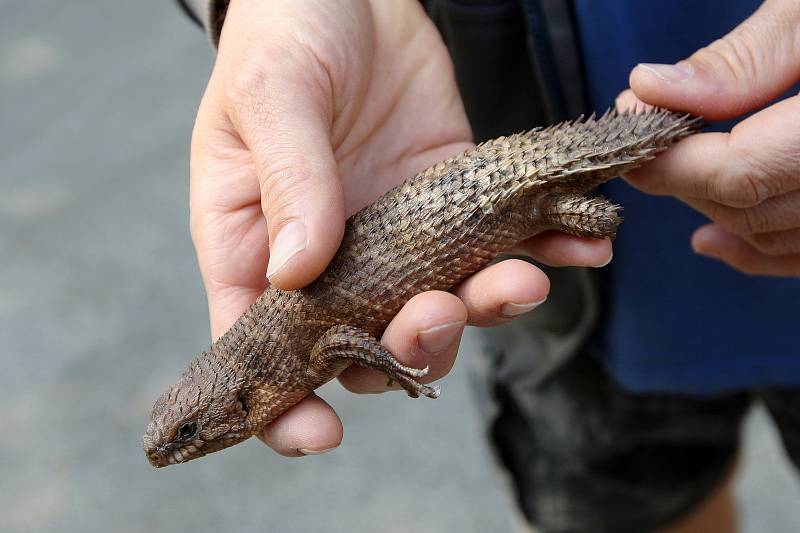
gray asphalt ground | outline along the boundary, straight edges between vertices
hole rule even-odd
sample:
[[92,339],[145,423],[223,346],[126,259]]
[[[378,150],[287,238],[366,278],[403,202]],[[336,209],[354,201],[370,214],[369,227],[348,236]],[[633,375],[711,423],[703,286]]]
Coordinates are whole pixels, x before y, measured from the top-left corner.
[[[508,531],[511,527],[511,510],[486,449],[463,371],[476,346],[468,341],[454,373],[442,382],[444,394],[438,401],[410,400],[400,394],[358,397],[330,385],[321,392],[344,417],[346,435],[342,448],[328,455],[294,460],[279,457],[255,440],[181,467],[156,470],[148,466],[139,444],[151,402],[209,341],[205,301],[188,232],[188,150],[192,119],[213,59],[202,35],[166,0],[139,0],[135,2],[0,0],[0,347],[0,531],[75,532],[227,531],[468,532]],[[782,455],[770,422],[758,412],[748,423],[743,472],[737,484],[746,532],[787,533],[799,530],[800,487]]]

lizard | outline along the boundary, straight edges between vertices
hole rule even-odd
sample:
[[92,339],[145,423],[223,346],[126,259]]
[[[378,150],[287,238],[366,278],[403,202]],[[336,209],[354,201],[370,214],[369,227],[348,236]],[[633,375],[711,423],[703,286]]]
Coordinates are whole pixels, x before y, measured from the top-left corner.
[[379,370],[413,396],[437,397],[440,389],[420,382],[429,369],[403,366],[378,340],[394,316],[412,296],[428,290],[449,290],[519,242],[548,229],[593,238],[615,237],[621,220],[620,207],[601,197],[587,194],[598,185],[649,160],[698,128],[699,118],[656,109],[619,113],[615,111],[494,139],[418,173],[348,219],[342,243],[327,269],[309,286],[290,292],[268,287],[226,333],[195,359],[174,385],[155,402],[142,443],[149,462],[156,467],[182,463],[234,445],[261,431],[267,424],[351,364]]

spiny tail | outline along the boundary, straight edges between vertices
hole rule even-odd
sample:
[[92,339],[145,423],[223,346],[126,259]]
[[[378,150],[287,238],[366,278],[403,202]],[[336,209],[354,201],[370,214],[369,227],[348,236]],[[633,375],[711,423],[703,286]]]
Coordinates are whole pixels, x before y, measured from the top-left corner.
[[483,184],[481,206],[486,212],[501,208],[505,203],[526,194],[539,194],[542,189],[555,193],[581,195],[612,178],[640,165],[676,142],[694,132],[699,126],[700,119],[660,109],[630,114],[610,110],[598,119],[594,116],[489,141],[480,145],[473,151],[463,156],[463,166],[478,164],[473,177]]
[[703,119],[658,108],[637,108],[621,114],[614,110],[608,110],[599,119],[593,114],[588,118],[559,124],[540,131],[527,134],[531,142],[545,148],[549,152],[554,148],[560,156],[545,172],[540,173],[539,177],[558,184],[563,190],[574,190],[578,192],[586,192],[620,174],[639,166],[679,141],[697,131]]

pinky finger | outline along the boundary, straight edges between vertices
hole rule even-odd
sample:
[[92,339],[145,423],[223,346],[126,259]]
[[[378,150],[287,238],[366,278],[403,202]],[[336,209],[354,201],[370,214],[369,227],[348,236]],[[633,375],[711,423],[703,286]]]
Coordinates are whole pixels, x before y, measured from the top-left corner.
[[601,267],[606,265],[612,260],[612,245],[609,238],[600,239],[585,237],[577,237],[554,231],[546,231],[516,245],[511,251],[527,255],[546,265],[555,267],[566,266]]
[[698,254],[718,259],[726,263],[735,269],[747,274],[786,277],[800,276],[800,254],[773,256],[763,254],[743,239],[726,231],[714,223],[700,228],[692,236],[692,247]]

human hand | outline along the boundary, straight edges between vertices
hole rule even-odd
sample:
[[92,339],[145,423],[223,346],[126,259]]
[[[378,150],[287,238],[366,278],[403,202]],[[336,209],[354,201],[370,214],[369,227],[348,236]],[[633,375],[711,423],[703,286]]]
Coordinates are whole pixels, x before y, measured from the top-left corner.
[[[717,258],[745,273],[781,276],[800,276],[800,96],[793,96],[772,105],[742,121],[728,133],[705,133],[689,137],[652,162],[626,175],[632,185],[647,193],[675,196],[710,218],[712,223],[699,228],[693,235],[691,244],[697,253]],[[648,104],[689,112],[713,120],[731,119],[756,109],[779,96],[800,78],[800,4],[792,0],[767,0],[757,12],[729,34],[675,65],[639,65],[631,72],[629,90],[620,95],[617,104],[622,110],[636,105],[637,98]]]
[[[322,272],[340,244],[345,219],[393,186],[438,161],[471,147],[469,129],[446,50],[437,32],[416,1],[318,0],[234,0],[230,5],[221,36],[217,60],[199,110],[193,136],[191,172],[191,230],[208,296],[213,338],[225,332],[267,286],[267,281],[283,289],[296,289],[309,283]],[[444,376],[453,364],[464,324],[491,325],[525,311],[544,299],[550,287],[543,272],[522,261],[507,261],[488,268],[461,285],[454,293],[430,292],[414,297],[388,327],[382,341],[405,365],[430,366],[430,380]],[[279,453],[293,456],[316,453],[335,447],[342,439],[341,421],[325,402],[312,394],[267,426],[261,438]],[[551,264],[599,265],[609,260],[610,243],[547,233],[523,244],[525,249],[535,249],[537,258]],[[341,383],[354,392],[372,392],[386,389],[386,376],[351,366],[340,375]]]

